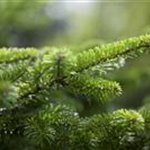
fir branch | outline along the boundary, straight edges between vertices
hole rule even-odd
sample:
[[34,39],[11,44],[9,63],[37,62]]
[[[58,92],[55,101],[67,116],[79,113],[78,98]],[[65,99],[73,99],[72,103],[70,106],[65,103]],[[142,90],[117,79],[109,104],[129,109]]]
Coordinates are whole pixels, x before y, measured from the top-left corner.
[[35,48],[19,48],[21,49],[15,48],[1,48],[0,51],[0,63],[7,63],[5,64],[10,63],[21,61],[27,60],[31,58],[32,57],[37,57],[35,56],[39,53],[38,52]]
[[[52,101],[45,101],[47,95],[44,93],[49,92],[51,95],[52,90],[57,90],[58,86],[75,94],[83,95],[89,97],[94,97],[102,102],[110,97],[121,95],[121,89],[118,83],[104,79],[100,76],[94,76],[85,71],[94,67],[100,64],[101,67],[109,66],[109,64],[114,67],[116,62],[121,58],[126,59],[132,57],[148,50],[150,46],[149,42],[150,36],[147,35],[136,38],[132,38],[103,46],[94,48],[86,52],[75,55],[75,53],[67,52],[68,48],[63,54],[62,49],[55,49],[53,52],[48,49],[41,53],[37,51],[32,55],[30,49],[28,52],[14,51],[8,52],[8,57],[6,54],[6,50],[0,52],[4,58],[1,62],[1,71],[0,92],[2,93],[0,99],[1,104],[0,113],[0,143],[5,139],[6,141],[12,141],[12,134],[15,138],[19,136],[25,141],[31,141],[32,147],[44,149],[56,149],[60,150],[64,149],[68,149],[72,150],[77,149],[89,149],[93,150],[98,149],[102,150],[105,149],[109,150],[124,149],[145,149],[145,146],[150,146],[149,142],[150,138],[149,125],[150,119],[150,112],[144,108],[144,111],[136,111],[123,109],[115,111],[111,113],[100,114],[84,118],[79,116],[77,112],[61,105],[54,104],[54,103],[47,107],[43,107],[44,103],[46,105]],[[8,84],[6,86],[7,80],[13,81],[14,85]],[[26,61],[22,61],[25,57],[21,56],[29,56]],[[30,65],[29,60],[33,58],[35,58]],[[10,58],[11,54],[15,54],[11,60]],[[12,68],[7,65],[7,61],[12,67]],[[40,100],[45,102],[40,103]]]
[[95,47],[94,49],[90,49],[88,52],[84,51],[84,52],[77,55],[74,63],[71,69],[76,72],[81,72],[88,69],[101,63],[108,62],[112,59],[123,56],[123,57],[127,58],[128,55],[135,53],[133,54],[143,53],[144,51],[149,49],[150,45],[150,36],[148,35],[144,35],[146,36],[143,36],[132,38],[126,40],[118,41],[117,42],[104,45],[103,45],[99,47]]
[[0,70],[0,80],[8,80],[12,82],[14,82],[23,76],[26,71],[27,66],[28,68],[28,63],[24,63],[22,64],[10,66],[8,68],[4,68],[1,72]]
[[88,97],[91,96],[97,98],[102,101],[105,100],[107,100],[110,96],[112,99],[112,96],[116,95],[120,95],[122,90],[118,83],[111,81],[106,80],[101,78],[93,78],[89,76],[85,75],[74,75],[67,79],[66,80],[67,83],[68,81],[68,85],[66,85],[66,88],[72,92],[78,94],[82,94]]

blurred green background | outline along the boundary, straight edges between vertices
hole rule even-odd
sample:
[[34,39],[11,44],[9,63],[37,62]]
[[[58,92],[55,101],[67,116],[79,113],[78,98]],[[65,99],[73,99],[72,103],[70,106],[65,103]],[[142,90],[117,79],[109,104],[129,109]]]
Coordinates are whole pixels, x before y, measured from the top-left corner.
[[[98,45],[102,43],[106,43],[139,35],[149,33],[150,29],[150,2],[141,0],[133,1],[122,0],[118,1],[89,1],[70,1],[30,0],[0,0],[0,47],[35,47],[39,48],[45,46],[69,46],[78,50],[88,49],[94,45]],[[150,103],[150,56],[146,54],[146,55],[126,63],[125,67],[114,72],[110,72],[107,77],[113,80],[116,80],[120,82],[124,90],[123,95],[112,102],[105,105],[97,105],[97,101],[85,100],[87,98],[81,97],[76,97],[73,99],[78,99],[82,101],[83,105],[77,104],[78,108],[83,115],[91,114],[98,111],[105,110],[113,110],[121,107],[128,108],[137,108],[146,103]],[[61,100],[72,99],[72,96],[65,96],[60,92],[54,93],[54,97]],[[90,107],[92,109],[86,109]]]

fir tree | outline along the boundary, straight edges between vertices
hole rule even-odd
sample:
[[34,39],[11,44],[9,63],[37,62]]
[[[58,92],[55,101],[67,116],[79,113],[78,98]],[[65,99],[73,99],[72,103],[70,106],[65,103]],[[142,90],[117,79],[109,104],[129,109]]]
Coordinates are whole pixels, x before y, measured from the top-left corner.
[[109,44],[101,45],[84,50],[86,51],[75,50],[67,48],[46,47],[42,49],[30,48],[1,48],[0,51],[0,148],[3,150],[9,149],[16,150],[72,150],[82,149],[83,150],[127,150],[125,149],[148,150],[150,147],[150,128],[149,130],[150,117],[149,106],[144,106],[139,110],[132,110],[120,109],[113,112],[96,114],[89,117],[81,117],[75,106],[72,108],[68,101],[66,102],[59,100],[55,96],[55,91],[60,91],[65,95],[69,94],[73,97],[78,95],[87,97],[97,101],[101,105],[116,96],[121,95],[122,91],[120,84],[115,81],[111,81],[106,78],[107,72],[122,67],[127,59],[131,59],[138,56],[143,53],[148,53],[150,46],[150,35],[145,35],[139,37],[131,38]]

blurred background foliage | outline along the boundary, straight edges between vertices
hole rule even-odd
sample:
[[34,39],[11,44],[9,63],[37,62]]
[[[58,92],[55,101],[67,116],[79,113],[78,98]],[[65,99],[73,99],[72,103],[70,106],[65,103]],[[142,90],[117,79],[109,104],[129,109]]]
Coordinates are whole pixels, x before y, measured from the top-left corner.
[[[64,2],[66,1],[34,0],[0,0],[0,47],[37,47],[39,48],[45,46],[66,46],[79,51],[85,50],[97,45],[122,39],[150,32],[150,2],[120,0],[120,2],[110,0],[109,2],[100,0],[96,2],[89,1],[85,2],[76,1]],[[70,95],[65,96],[62,91],[54,93],[52,98],[57,99],[64,103],[65,102],[71,105],[76,105],[83,115],[92,114],[98,111],[104,110],[107,111],[113,110],[121,107],[128,108],[138,108],[143,104],[150,103],[150,56],[146,54],[146,55],[126,63],[125,67],[107,75],[107,77],[120,82],[124,90],[123,95],[107,105],[97,105],[96,101],[88,100],[84,97],[73,97]],[[76,100],[83,102],[83,104],[77,103]],[[66,99],[70,100],[66,101]],[[73,102],[69,101],[73,100]]]

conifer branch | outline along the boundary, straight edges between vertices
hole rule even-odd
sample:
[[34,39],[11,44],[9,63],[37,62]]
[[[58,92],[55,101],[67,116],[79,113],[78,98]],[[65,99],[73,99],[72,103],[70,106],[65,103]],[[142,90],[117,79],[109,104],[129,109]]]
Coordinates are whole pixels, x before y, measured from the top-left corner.
[[93,48],[82,53],[78,53],[76,54],[67,49],[63,49],[53,48],[51,51],[48,47],[40,52],[35,49],[18,49],[8,50],[5,48],[0,50],[0,131],[0,144],[3,145],[4,139],[9,143],[13,138],[14,142],[17,138],[21,138],[27,145],[29,140],[33,148],[33,149],[40,148],[41,150],[50,149],[56,149],[60,150],[69,148],[70,150],[79,149],[106,150],[127,149],[145,149],[145,146],[150,146],[149,142],[150,138],[150,130],[149,126],[150,122],[150,113],[149,108],[143,107],[141,111],[137,111],[122,109],[109,113],[98,114],[88,117],[80,117],[77,111],[73,110],[69,107],[61,104],[58,104],[57,99],[51,100],[51,94],[55,91],[62,89],[74,94],[81,95],[98,100],[101,102],[107,101],[115,96],[120,95],[122,91],[120,86],[117,82],[104,79],[101,74],[95,75],[92,67],[101,66],[97,71],[101,71],[103,67],[107,66],[115,67],[120,58],[125,59],[137,56],[145,51],[149,51],[150,45],[150,36],[146,35],[117,42]]
[[89,76],[83,75],[76,75],[71,77],[67,80],[68,82],[67,88],[72,92],[78,94],[82,94],[88,97],[90,97],[91,96],[101,100],[101,101],[106,100],[110,97],[112,98],[112,96],[116,95],[120,95],[122,90],[118,83],[111,81],[105,80],[101,78],[96,79]]
[[112,59],[123,56],[123,57],[128,58],[128,56],[133,55],[133,56],[137,54],[142,53],[146,50],[148,50],[150,46],[150,36],[148,35],[144,35],[146,36],[143,36],[132,38],[126,40],[118,41],[117,42],[104,45],[103,45],[99,47],[95,47],[94,49],[90,49],[89,51],[81,53],[82,54],[77,55],[73,66],[72,69],[73,71],[77,72],[81,72],[99,64],[102,63],[110,61]]
[[37,57],[35,56],[39,53],[38,52],[35,48],[25,48],[27,49],[22,48],[18,49],[19,48],[2,48],[0,51],[0,63],[5,63],[5,64],[9,63],[13,63],[14,62],[26,60],[30,59],[30,57]]

